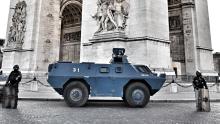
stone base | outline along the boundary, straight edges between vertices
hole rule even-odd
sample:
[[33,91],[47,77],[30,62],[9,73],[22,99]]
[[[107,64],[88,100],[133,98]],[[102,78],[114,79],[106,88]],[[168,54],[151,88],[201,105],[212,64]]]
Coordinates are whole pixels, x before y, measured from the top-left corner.
[[125,33],[126,32],[120,31],[111,31],[109,32],[98,33],[94,34],[94,35],[92,39],[90,39],[91,43],[96,42],[101,42],[106,41],[104,42],[111,41],[124,41],[128,38]]
[[[165,41],[154,38],[145,37],[131,38],[126,37],[122,32],[110,32],[110,33],[104,34],[100,34],[96,35],[90,40],[91,42],[87,44],[83,44],[81,54],[81,62],[91,62],[102,63],[106,63],[106,64],[110,62],[112,55],[112,49],[115,48],[125,48],[126,50],[125,55],[129,56],[128,57],[129,62],[133,64],[141,64],[146,65],[153,70],[157,71],[158,72],[166,72],[165,70],[169,70],[168,72],[174,74],[174,72],[170,70],[172,70],[170,54],[170,43],[167,41]],[[116,35],[111,34],[113,33]]]
[[3,53],[4,51],[3,56],[2,69],[3,73],[7,75],[8,74],[13,70],[13,66],[15,65],[19,65],[20,67],[20,71],[25,75],[30,75],[34,74],[36,69],[34,68],[33,63],[34,63],[33,58],[33,51],[32,49],[28,50],[22,49],[5,49],[4,48]]
[[9,43],[7,46],[8,48],[13,49],[22,49],[23,43]]
[[202,75],[205,76],[218,76],[218,73],[214,71],[209,71],[201,70]]

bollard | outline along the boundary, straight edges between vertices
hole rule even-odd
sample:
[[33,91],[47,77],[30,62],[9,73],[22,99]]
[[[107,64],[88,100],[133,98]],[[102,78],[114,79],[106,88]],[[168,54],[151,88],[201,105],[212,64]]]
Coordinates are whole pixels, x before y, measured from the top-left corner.
[[217,93],[220,93],[220,84],[218,82],[216,85],[216,89]]
[[177,93],[178,92],[177,85],[178,84],[174,83],[174,79],[171,84],[171,88],[170,89],[171,93]]
[[219,77],[217,77],[216,80],[216,92],[219,93],[220,93],[220,86]]
[[38,91],[38,82],[36,81],[32,81],[31,86],[31,91],[36,92]]

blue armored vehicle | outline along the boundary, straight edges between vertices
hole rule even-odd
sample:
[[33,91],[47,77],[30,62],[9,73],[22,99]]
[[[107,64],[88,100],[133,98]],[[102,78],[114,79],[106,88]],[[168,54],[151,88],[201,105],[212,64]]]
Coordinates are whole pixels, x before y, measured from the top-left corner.
[[152,73],[148,67],[144,65],[133,65],[128,62],[127,57],[124,53],[125,53],[125,49],[121,48],[114,48],[110,64],[103,64],[87,63],[89,62],[83,63],[61,62],[54,63],[49,65],[48,70],[48,81],[51,86],[61,95],[63,95],[64,99],[68,106],[73,107],[77,107],[85,105],[89,97],[122,97],[123,101],[127,104],[132,107],[145,107],[149,101],[151,96],[160,90],[165,81],[166,74],[160,74],[158,77],[157,74]]

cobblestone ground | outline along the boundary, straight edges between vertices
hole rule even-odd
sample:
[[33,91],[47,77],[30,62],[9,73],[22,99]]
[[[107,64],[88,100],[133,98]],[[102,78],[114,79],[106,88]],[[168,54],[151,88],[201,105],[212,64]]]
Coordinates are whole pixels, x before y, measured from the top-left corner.
[[64,102],[50,102],[20,101],[19,105],[17,110],[9,110],[0,108],[0,124],[62,124],[220,124],[220,103],[212,103],[211,106],[212,110],[210,113],[198,112],[195,111],[195,103],[149,103],[147,107],[143,108],[127,108],[124,104],[119,102],[115,103],[89,103],[86,107],[80,108],[68,108]]

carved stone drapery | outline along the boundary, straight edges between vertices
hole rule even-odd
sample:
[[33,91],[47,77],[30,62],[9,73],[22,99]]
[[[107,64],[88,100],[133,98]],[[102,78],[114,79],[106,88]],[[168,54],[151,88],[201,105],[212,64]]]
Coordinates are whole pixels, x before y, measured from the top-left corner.
[[98,29],[96,32],[96,33],[112,31],[123,31],[125,30],[128,17],[129,13],[129,3],[125,0],[98,0],[97,2],[97,6],[98,6],[96,14],[93,16],[92,17],[97,21],[98,25]]
[[168,5],[180,4],[181,2],[181,0],[168,0]]
[[11,25],[9,30],[8,37],[8,41],[6,46],[9,48],[16,49],[22,49],[22,48],[24,41],[25,34],[26,30],[26,8],[27,6],[25,1],[21,1],[23,2],[18,2],[15,7],[14,9],[14,13],[12,19],[12,27]]

